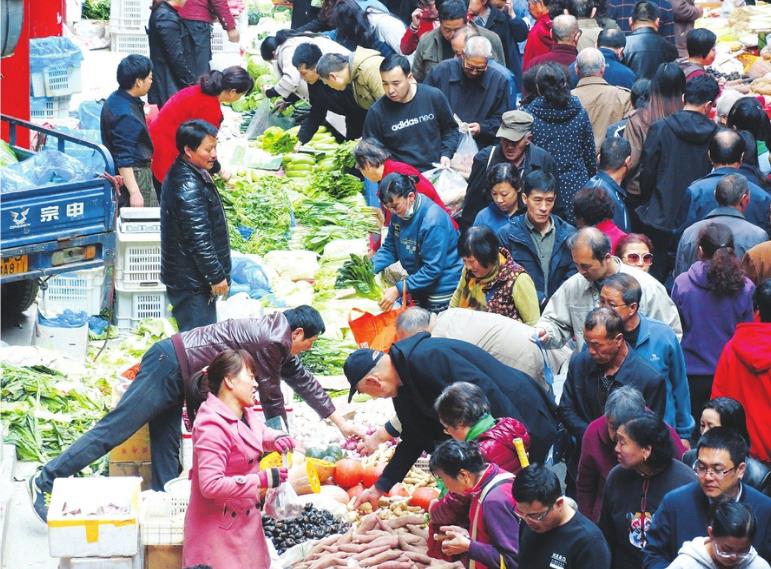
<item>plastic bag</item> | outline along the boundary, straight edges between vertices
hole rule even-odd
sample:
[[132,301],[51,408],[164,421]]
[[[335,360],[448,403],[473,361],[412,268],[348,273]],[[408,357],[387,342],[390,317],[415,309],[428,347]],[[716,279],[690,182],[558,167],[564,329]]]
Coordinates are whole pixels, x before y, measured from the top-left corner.
[[277,488],[268,490],[266,495],[264,512],[269,516],[277,520],[290,520],[295,518],[301,514],[304,508],[303,503],[299,501],[297,494],[290,483],[284,482]]
[[96,172],[91,171],[78,160],[61,152],[49,150],[44,150],[21,162],[0,169],[0,176],[3,180],[2,192],[16,191],[57,184],[85,181],[93,178]]
[[462,133],[461,141],[456,151],[451,160],[451,167],[460,173],[467,179],[470,174],[474,158],[479,150],[477,145],[472,135],[467,130]]
[[467,180],[459,173],[451,168],[442,168],[438,167],[422,173],[432,183],[443,202],[450,211],[453,217],[457,216],[462,209],[467,187]]
[[79,67],[83,59],[83,54],[81,50],[71,39],[63,37],[47,37],[43,38],[34,38],[29,40],[30,73],[37,73],[49,68],[56,68]]
[[269,121],[271,106],[269,99],[265,99],[258,104],[258,105],[245,133],[248,140],[251,140],[256,138],[264,132],[270,125]]
[[0,140],[0,168],[13,164],[17,163],[18,159],[9,144],[2,140]]

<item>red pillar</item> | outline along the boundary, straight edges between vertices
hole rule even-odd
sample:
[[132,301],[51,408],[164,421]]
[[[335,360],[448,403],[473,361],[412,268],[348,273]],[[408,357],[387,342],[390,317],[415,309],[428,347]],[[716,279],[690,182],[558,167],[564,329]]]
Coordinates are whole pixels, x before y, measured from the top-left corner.
[[[0,59],[0,110],[4,114],[27,120],[30,118],[30,72],[29,49],[30,16],[31,0],[24,0],[24,19],[22,25],[22,32],[13,55]],[[28,132],[24,129],[17,132],[19,136],[17,143],[21,146],[27,146],[29,142]],[[3,122],[1,135],[4,140],[8,140],[8,128]]]

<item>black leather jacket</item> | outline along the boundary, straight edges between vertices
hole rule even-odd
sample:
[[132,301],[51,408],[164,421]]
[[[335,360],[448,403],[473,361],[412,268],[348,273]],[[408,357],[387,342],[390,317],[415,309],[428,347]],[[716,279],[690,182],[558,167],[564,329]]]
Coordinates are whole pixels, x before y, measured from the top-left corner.
[[643,27],[628,34],[624,54],[624,64],[635,72],[638,78],[652,79],[660,63],[676,61],[678,54],[676,47],[665,39],[653,28]]
[[161,211],[161,280],[168,288],[199,293],[209,291],[211,286],[225,279],[230,280],[231,264],[228,231],[224,209],[216,188],[208,172],[202,171],[178,156],[167,175],[162,188]]

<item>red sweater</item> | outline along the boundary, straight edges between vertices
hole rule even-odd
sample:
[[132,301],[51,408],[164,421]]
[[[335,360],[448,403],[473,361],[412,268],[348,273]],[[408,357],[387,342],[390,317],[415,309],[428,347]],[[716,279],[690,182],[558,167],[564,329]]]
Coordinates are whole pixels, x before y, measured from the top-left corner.
[[420,21],[417,32],[412,30],[411,25],[407,27],[400,43],[400,49],[403,55],[409,55],[415,52],[420,38],[425,34],[435,29],[438,25],[438,20],[421,15]]
[[[450,217],[456,231],[459,227],[434,187],[429,180],[422,175],[417,169],[408,164],[388,159],[384,164],[383,178],[392,173],[396,173],[418,177],[417,188],[418,192],[426,196],[443,209]],[[385,217],[385,225],[390,224],[391,215],[390,211],[381,206],[383,212]]]
[[611,251],[616,251],[616,246],[621,239],[627,235],[626,233],[616,226],[612,219],[608,219],[601,222],[596,225],[596,228],[608,237],[611,242]]
[[750,455],[764,463],[771,463],[771,422],[769,418],[771,411],[771,323],[755,322],[738,323],[734,335],[725,346],[716,368],[711,397],[730,397],[737,400],[744,406],[751,443]]
[[179,153],[176,147],[176,133],[180,125],[186,121],[194,119],[200,119],[208,122],[219,129],[224,117],[217,97],[202,93],[199,85],[193,85],[179,91],[166,102],[155,119],[149,124],[149,130],[154,149],[154,153],[151,165],[153,176],[162,183],[171,166]]
[[527,70],[531,64],[531,60],[549,52],[553,43],[551,35],[552,21],[548,14],[543,14],[535,23],[529,32],[528,37],[523,56],[522,67],[523,71]]

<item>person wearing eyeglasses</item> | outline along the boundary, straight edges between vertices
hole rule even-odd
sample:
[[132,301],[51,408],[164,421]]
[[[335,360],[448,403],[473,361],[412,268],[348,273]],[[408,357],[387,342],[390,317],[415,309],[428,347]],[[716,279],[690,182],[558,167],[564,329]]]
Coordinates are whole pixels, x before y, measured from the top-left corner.
[[699,480],[672,491],[665,496],[654,517],[648,536],[648,541],[643,554],[643,569],[666,569],[675,559],[683,544],[706,534],[715,505],[722,502],[738,502],[751,508],[757,519],[758,531],[751,540],[759,555],[766,559],[771,558],[771,499],[742,482],[745,471],[748,446],[743,437],[734,430],[724,427],[715,427],[706,432],[699,441],[697,447],[697,460],[693,466]]
[[630,233],[618,242],[615,249],[615,255],[620,259],[623,264],[635,267],[647,273],[648,273],[653,261],[653,246],[651,241],[646,235],[638,233]]
[[723,569],[727,568],[746,569],[769,569],[769,563],[758,555],[757,551],[752,545],[752,541],[757,532],[757,521],[752,511],[743,504],[729,501],[718,504],[707,531],[707,537],[699,536],[684,544],[680,550],[678,556],[668,569]]
[[624,273],[617,273],[604,280],[600,293],[600,305],[611,309],[623,320],[624,336],[625,340],[646,363],[658,371],[664,377],[667,395],[664,420],[676,429],[684,447],[690,448],[689,442],[695,423],[691,413],[690,391],[687,379],[685,357],[679,341],[671,328],[662,322],[640,315],[639,306],[642,293],[639,281],[632,276]]
[[425,79],[424,84],[440,89],[446,96],[454,113],[465,123],[467,130],[474,138],[478,145],[485,146],[493,143],[504,112],[508,109],[508,84],[507,77],[499,71],[490,67],[488,63],[492,56],[492,46],[489,40],[483,36],[468,37],[461,57],[443,61],[434,67]]
[[642,550],[646,544],[651,521],[664,495],[670,491],[695,481],[696,477],[693,470],[676,458],[670,436],[665,424],[651,412],[645,412],[617,426],[615,451],[619,464],[610,471],[605,485],[599,525],[608,541],[613,556],[612,569],[639,569],[642,561]]
[[528,569],[611,569],[611,556],[607,542],[597,526],[574,508],[569,499],[562,495],[559,479],[554,472],[539,464],[531,464],[519,473],[513,487],[513,496],[516,502],[514,513],[519,519],[519,559],[524,561],[519,565]]

